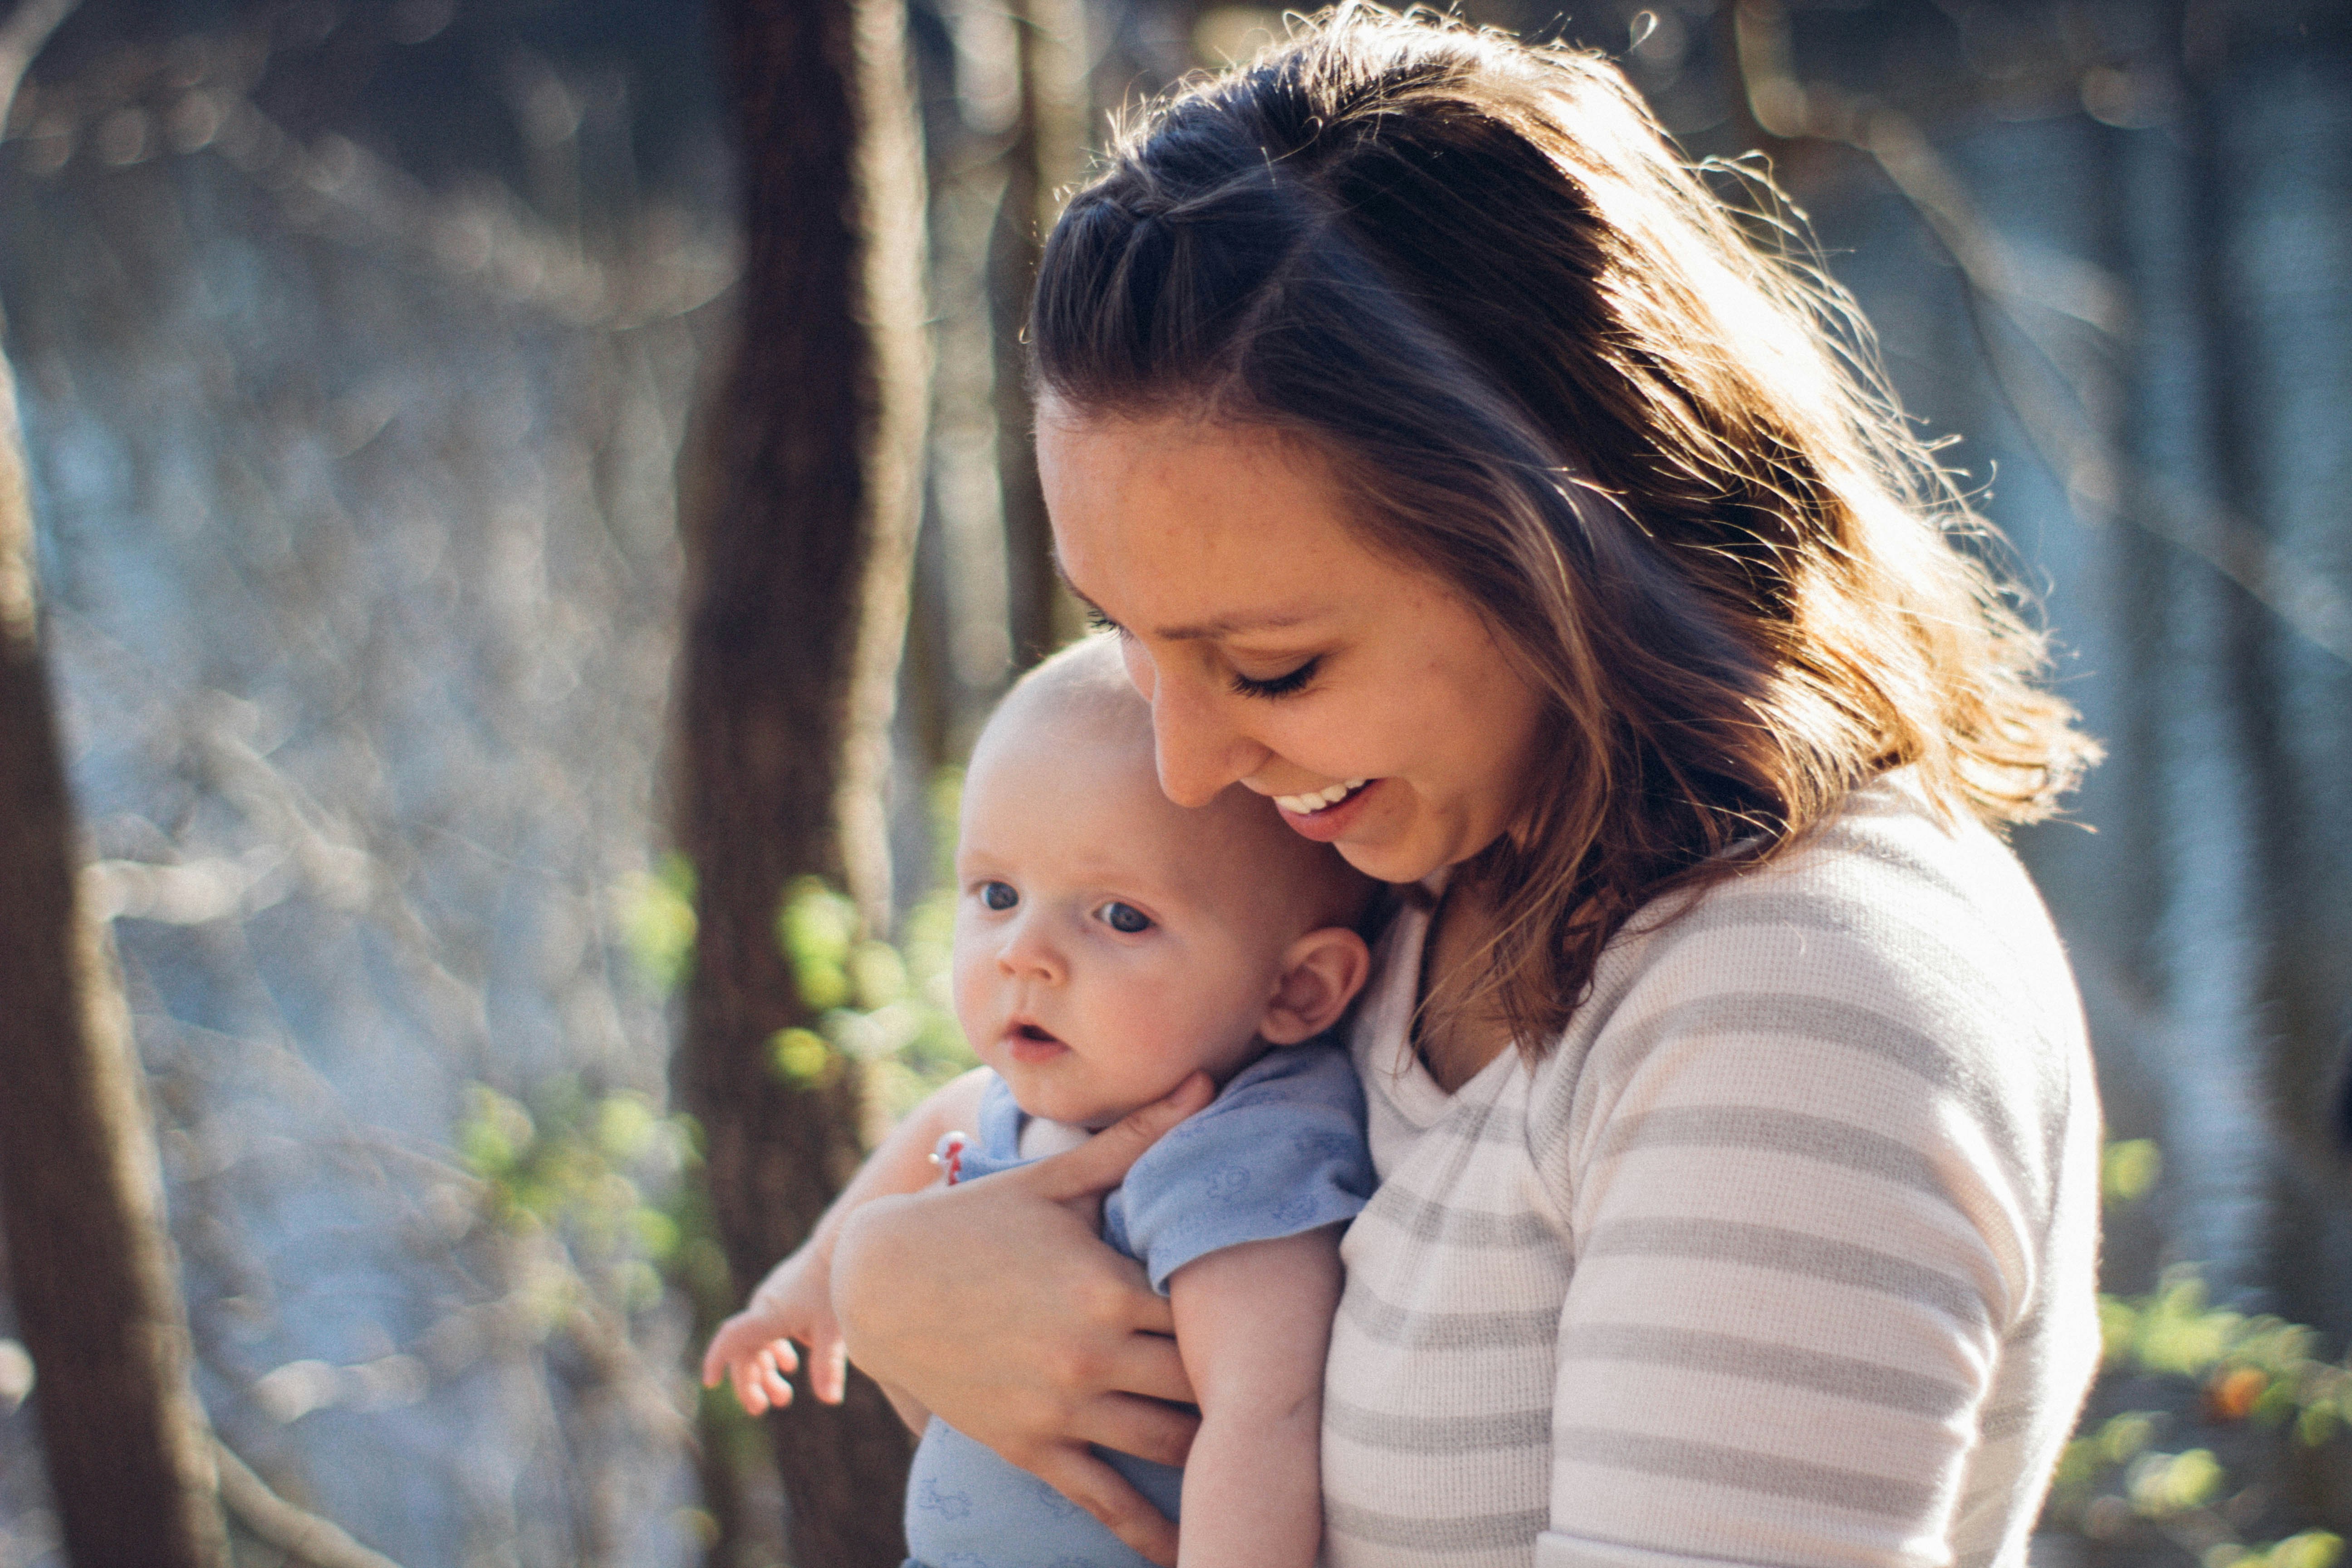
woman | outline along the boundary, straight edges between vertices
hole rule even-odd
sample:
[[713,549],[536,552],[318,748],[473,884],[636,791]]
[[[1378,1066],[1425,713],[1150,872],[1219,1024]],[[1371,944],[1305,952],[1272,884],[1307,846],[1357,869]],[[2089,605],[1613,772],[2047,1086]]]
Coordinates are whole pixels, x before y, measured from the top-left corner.
[[[2030,686],[2042,651],[1959,534],[1965,509],[1872,380],[1843,303],[1683,167],[1607,65],[1438,23],[1353,7],[1147,115],[1071,204],[1046,247],[1034,318],[1040,463],[1066,574],[1124,640],[1130,675],[1152,704],[1163,789],[1191,805],[1238,781],[1403,895],[1354,1034],[1383,1185],[1347,1239],[1349,1279],[1328,1370],[1323,1465],[1332,1563],[2020,1563],[2043,1485],[2095,1363],[2095,1106],[2076,1001],[2047,917],[1992,827],[2044,816],[2092,752],[2062,704]],[[1013,1179],[867,1208],[840,1244],[835,1298],[857,1360],[1164,1555],[1168,1536],[1085,1445],[1174,1458],[1186,1436],[1165,1310],[1093,1239],[1083,1206],[1184,1102]]]

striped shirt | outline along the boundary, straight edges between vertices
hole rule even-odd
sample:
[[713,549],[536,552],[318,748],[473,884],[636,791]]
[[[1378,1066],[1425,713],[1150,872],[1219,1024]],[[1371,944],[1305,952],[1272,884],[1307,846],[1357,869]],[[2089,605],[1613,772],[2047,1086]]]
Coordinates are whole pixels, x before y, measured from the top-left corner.
[[2095,1291],[2098,1114],[2078,998],[2047,914],[2011,853],[1981,827],[1944,828],[1899,775],[1856,793],[1841,816],[1789,855],[1717,887],[1677,921],[1629,927],[1602,956],[1590,998],[1537,1066],[1508,1051],[1449,1096],[1414,1060],[1408,1032],[1428,915],[1408,909],[1393,922],[1353,1037],[1381,1185],[1343,1244],[1348,1279],[1330,1347],[1322,1450],[1329,1568],[1724,1568],[1725,1563],[2021,1568],[2040,1499],[2099,1354]]

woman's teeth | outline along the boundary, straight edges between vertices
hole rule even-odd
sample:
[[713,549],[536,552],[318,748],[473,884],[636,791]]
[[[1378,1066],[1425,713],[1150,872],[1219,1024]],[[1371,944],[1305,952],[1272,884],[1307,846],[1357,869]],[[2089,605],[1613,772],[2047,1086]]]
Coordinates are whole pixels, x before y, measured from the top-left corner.
[[1329,786],[1323,790],[1307,794],[1274,796],[1276,804],[1282,809],[1294,815],[1310,815],[1336,804],[1364,785],[1368,780],[1357,779]]

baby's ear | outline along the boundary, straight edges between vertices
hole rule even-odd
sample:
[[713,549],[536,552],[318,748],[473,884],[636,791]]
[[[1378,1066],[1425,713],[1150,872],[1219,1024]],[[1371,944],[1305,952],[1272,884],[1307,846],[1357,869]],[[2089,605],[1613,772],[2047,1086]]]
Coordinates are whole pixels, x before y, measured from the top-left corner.
[[1284,967],[1258,1033],[1274,1046],[1292,1045],[1307,1039],[1334,1025],[1365,983],[1370,964],[1369,948],[1360,934],[1340,926],[1313,930],[1296,941],[1285,955]]

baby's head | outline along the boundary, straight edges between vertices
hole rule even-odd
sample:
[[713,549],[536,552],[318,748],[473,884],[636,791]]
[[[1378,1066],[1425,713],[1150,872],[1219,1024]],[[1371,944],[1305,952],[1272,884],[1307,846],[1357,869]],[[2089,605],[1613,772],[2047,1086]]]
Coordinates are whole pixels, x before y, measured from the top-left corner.
[[1271,804],[1235,785],[1197,811],[1174,806],[1158,788],[1150,710],[1128,681],[1112,639],[1098,637],[1066,650],[1038,668],[1005,698],[978,741],[965,783],[956,872],[960,893],[953,949],[956,1014],[972,1047],[1004,1079],[1026,1112],[1097,1128],[1162,1096],[1198,1068],[1223,1083],[1270,1047],[1302,1042],[1334,1024],[1362,984],[1370,961],[1358,924],[1374,885],[1329,849],[1290,832]]

